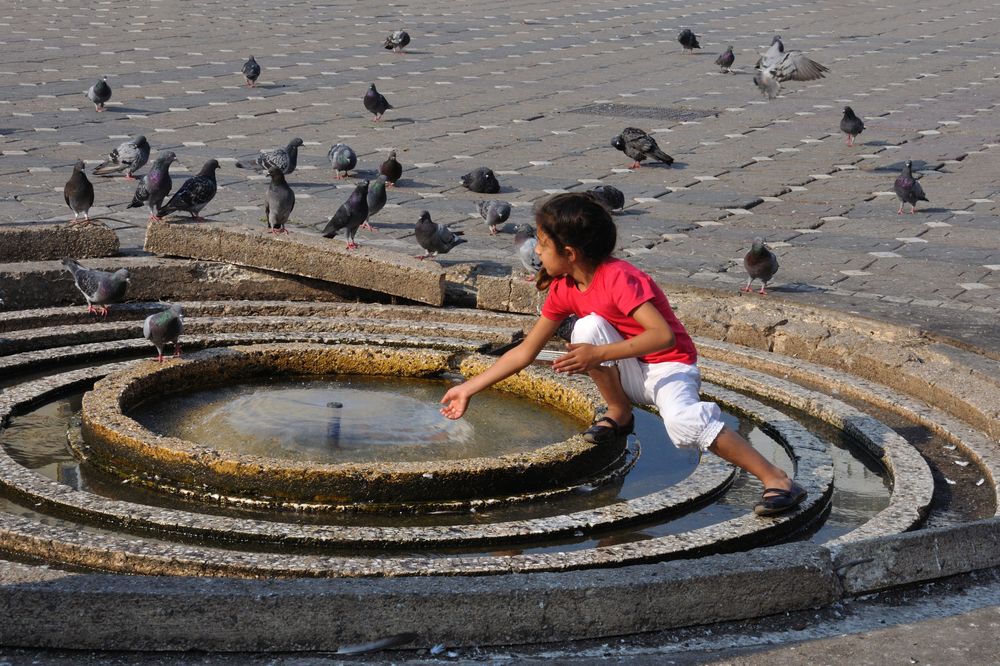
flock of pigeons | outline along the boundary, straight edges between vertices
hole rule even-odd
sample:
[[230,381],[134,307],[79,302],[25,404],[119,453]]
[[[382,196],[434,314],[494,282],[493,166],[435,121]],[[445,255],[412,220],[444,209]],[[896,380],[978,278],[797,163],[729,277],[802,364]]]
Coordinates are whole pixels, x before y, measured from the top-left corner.
[[[186,212],[196,221],[205,220],[199,214],[217,194],[215,171],[221,167],[216,159],[206,161],[198,174],[185,180],[173,194],[169,167],[177,157],[171,150],[159,153],[148,173],[139,180],[129,208],[147,206],[150,220],[159,220],[176,212]],[[393,150],[379,168],[379,175],[374,181],[362,180],[323,228],[322,235],[331,239],[343,232],[349,249],[358,248],[355,235],[360,228],[375,231],[369,220],[387,204],[386,188],[396,186],[404,170]],[[285,177],[295,171],[302,140],[294,137],[284,148],[261,150],[253,160],[236,162],[236,167],[267,174],[271,179],[265,198],[265,217],[270,233],[289,233],[286,227],[295,204],[295,195]],[[777,98],[783,82],[822,79],[829,69],[798,51],[786,50],[779,35],[755,64],[754,84],[770,99]],[[107,305],[123,300],[129,277],[125,269],[110,273],[88,269],[68,258],[63,263],[73,274],[77,286],[88,301],[88,311],[107,315]],[[117,146],[92,173],[103,176],[122,174],[129,180],[136,180],[135,173],[149,161],[151,147],[141,134]],[[630,168],[639,168],[646,159],[670,166],[674,159],[660,148],[654,138],[639,128],[626,127],[610,144],[633,160]],[[415,240],[424,249],[421,259],[442,254],[467,241],[461,232],[433,222],[428,211],[422,211],[414,229]],[[76,163],[64,190],[65,201],[75,215],[69,224],[94,224],[88,213],[94,202],[94,189],[85,172],[83,160]],[[757,237],[743,260],[749,279],[742,291],[749,292],[754,281],[761,280],[760,295],[778,270],[778,259],[762,239]],[[176,342],[182,327],[181,306],[175,305],[146,319],[144,333],[156,346],[162,361],[164,344]],[[528,223],[515,226],[514,242],[521,263],[532,276],[542,267],[535,251],[535,231]],[[928,201],[914,174],[908,161],[893,187],[900,201],[899,214],[907,202],[914,213],[918,201]],[[477,201],[477,209],[492,235],[511,217],[511,203],[500,200]],[[493,171],[484,165],[461,177],[462,184],[473,192],[488,194],[500,193],[501,186]],[[327,155],[337,180],[347,177],[359,160],[349,145],[339,143],[331,147]],[[393,107],[372,82],[362,101],[376,123]],[[611,185],[600,185],[589,191],[612,212],[624,208],[625,194]],[[844,107],[840,127],[850,147],[866,126],[850,107]],[[85,93],[100,113],[113,93],[104,76]],[[241,68],[247,87],[255,87],[263,68],[251,55]],[[386,38],[383,48],[399,53],[410,43],[410,34],[399,29]],[[692,30],[683,29],[676,38],[688,54],[701,47]],[[724,72],[731,72],[736,59],[731,44],[714,62]]]

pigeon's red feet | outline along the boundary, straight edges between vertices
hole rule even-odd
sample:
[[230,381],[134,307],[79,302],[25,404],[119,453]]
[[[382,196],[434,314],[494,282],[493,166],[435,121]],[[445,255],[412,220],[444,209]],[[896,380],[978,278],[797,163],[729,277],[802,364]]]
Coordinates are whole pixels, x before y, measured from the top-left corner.
[[100,310],[100,312],[101,316],[105,317],[109,316],[108,315],[109,310],[107,306],[102,306]]
[[179,358],[182,356],[181,351],[179,345],[175,343],[175,347],[174,354],[173,353],[174,358]]
[[898,214],[902,214],[903,212],[903,206],[901,205],[898,210],[897,213]]
[[916,210],[915,206],[912,206],[911,209],[910,214],[914,214],[916,211]]
[[758,293],[761,295],[767,295],[767,293],[764,288],[763,285]]
[[373,232],[378,233],[378,230],[372,226],[367,222],[364,222],[359,228],[364,229]]
[[641,167],[641,163],[639,161],[635,161],[629,168],[632,169],[636,169]]
[[134,181],[137,179],[136,178],[129,174],[125,174],[124,177],[126,180],[130,181]]
[[277,235],[282,234],[287,234],[291,233],[289,230],[283,227],[279,228],[273,228],[273,227],[269,229],[269,233]]
[[740,289],[741,292],[748,293],[751,291],[750,284],[749,282],[748,284]]
[[349,250],[356,249],[360,246],[357,243],[353,242],[348,242],[345,248]]
[[94,308],[92,304],[88,304],[88,313],[94,314],[98,314],[98,311]]

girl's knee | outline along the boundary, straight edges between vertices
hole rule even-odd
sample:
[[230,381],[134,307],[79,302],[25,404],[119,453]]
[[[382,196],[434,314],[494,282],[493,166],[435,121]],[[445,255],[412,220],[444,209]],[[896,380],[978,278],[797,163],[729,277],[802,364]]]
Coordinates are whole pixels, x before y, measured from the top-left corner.
[[593,313],[580,318],[575,322],[571,336],[571,342],[577,344],[608,344],[616,338],[621,339],[620,334],[608,321],[599,315]]

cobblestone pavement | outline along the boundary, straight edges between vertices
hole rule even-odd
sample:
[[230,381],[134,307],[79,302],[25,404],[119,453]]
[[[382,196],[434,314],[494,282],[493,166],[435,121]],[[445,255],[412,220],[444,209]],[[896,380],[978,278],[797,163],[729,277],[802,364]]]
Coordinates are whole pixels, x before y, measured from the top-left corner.
[[[603,0],[534,0],[398,3],[224,2],[10,0],[0,11],[0,225],[19,225],[69,219],[61,191],[76,158],[93,167],[126,137],[145,133],[155,150],[175,150],[174,187],[210,157],[221,160],[220,190],[207,213],[214,221],[260,227],[266,178],[235,168],[235,161],[298,136],[306,141],[290,183],[298,196],[291,229],[309,235],[343,203],[358,177],[372,177],[390,149],[397,149],[406,171],[374,222],[380,231],[359,233],[359,242],[416,254],[412,228],[422,208],[469,239],[440,263],[490,272],[520,271],[512,243],[514,222],[531,221],[531,204],[550,193],[610,183],[626,193],[626,208],[618,217],[622,253],[666,284],[686,283],[735,291],[745,280],[741,258],[755,236],[765,237],[781,261],[770,297],[816,304],[922,327],[1000,353],[1000,183],[999,2],[979,1],[889,3],[850,1],[792,4],[778,0],[620,3]],[[763,100],[752,83],[753,64],[777,33],[789,48],[803,50],[832,71],[821,81],[787,84],[778,100]],[[126,252],[141,252],[146,215],[143,209],[125,210],[135,184],[96,176],[96,211],[118,231]],[[495,170],[515,213],[499,235],[490,236],[473,203],[486,197],[463,190],[458,177],[482,164]],[[636,170],[608,142],[627,125],[647,129],[676,161],[671,169],[651,164]],[[905,160],[912,160],[930,201],[915,214],[897,215],[892,183]],[[326,153],[335,142],[349,143],[360,157],[349,181],[335,181]],[[837,129],[844,105],[851,105],[868,127],[851,149]],[[98,114],[82,93],[102,74],[115,90],[107,111]],[[395,107],[374,123],[360,100],[373,81]],[[382,49],[383,38],[399,27],[409,31],[414,41],[401,55]],[[264,69],[257,88],[244,86],[239,66],[252,53]],[[699,35],[703,50],[686,56],[675,37],[686,26]],[[733,74],[721,74],[712,60],[731,43],[737,56]]]
[[[60,191],[78,157],[94,165],[127,136],[144,132],[155,149],[176,151],[175,182],[218,157],[222,190],[207,211],[214,220],[260,226],[266,179],[234,168],[234,161],[299,136],[306,142],[291,182],[298,196],[293,229],[309,234],[344,201],[357,176],[372,176],[389,149],[396,148],[407,170],[387,209],[375,218],[380,232],[361,234],[361,242],[416,253],[411,229],[421,209],[465,232],[469,241],[444,260],[445,265],[473,262],[481,270],[506,270],[517,263],[512,250],[513,223],[530,220],[531,204],[548,193],[612,183],[626,194],[627,208],[619,217],[623,252],[660,280],[736,289],[744,280],[741,258],[755,236],[764,236],[781,259],[773,295],[919,324],[974,343],[999,343],[994,324],[1000,304],[998,83],[997,2],[911,3],[830,2],[795,7],[775,0],[734,4],[714,1],[694,3],[519,2],[366,6],[266,2],[185,4],[105,2],[12,2],[2,12],[0,219],[4,225],[68,219]],[[832,69],[827,79],[786,85],[780,99],[766,102],[751,83],[753,63],[775,33]],[[516,212],[495,238],[475,216],[475,195],[460,187],[458,177],[480,164],[493,168]],[[97,211],[112,218],[127,249],[140,249],[145,218],[141,209],[124,210],[135,186],[123,179],[97,179]],[[651,165],[633,171],[608,141],[628,124],[645,128],[676,161],[673,168]],[[897,215],[891,182],[906,159],[914,160],[930,202],[915,215]],[[350,144],[361,158],[351,181],[337,183],[325,153],[337,141]],[[838,132],[841,107],[850,103],[868,126],[852,149]],[[368,83],[375,82],[395,107],[375,124],[360,102]],[[101,75],[107,75],[115,93],[105,113],[96,113],[82,92]],[[380,47],[385,35],[401,26],[410,31],[414,42],[400,55]],[[251,52],[265,69],[257,88],[246,89],[238,69]],[[686,56],[675,38],[681,27],[694,28],[703,50]],[[711,61],[731,43],[737,56],[734,74],[721,74]]]

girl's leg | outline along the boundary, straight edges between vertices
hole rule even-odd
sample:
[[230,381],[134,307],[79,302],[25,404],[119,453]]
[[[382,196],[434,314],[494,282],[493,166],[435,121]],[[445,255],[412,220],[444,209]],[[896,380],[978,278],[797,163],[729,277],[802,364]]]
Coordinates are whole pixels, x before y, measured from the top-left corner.
[[[642,389],[643,385],[642,372],[637,359],[625,359],[615,362],[608,362],[588,372],[608,406],[606,415],[622,426],[628,426],[632,421],[632,402],[642,401]],[[571,342],[598,345],[612,344],[623,339],[616,329],[600,315],[592,314],[580,318],[574,326],[571,338]]]
[[765,488],[776,488],[787,490],[791,488],[792,482],[784,471],[770,462],[761,454],[745,439],[738,433],[725,426],[708,449],[712,453],[757,477],[762,483]]

